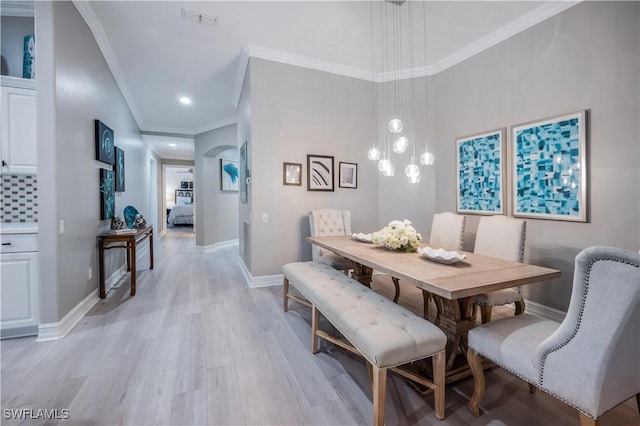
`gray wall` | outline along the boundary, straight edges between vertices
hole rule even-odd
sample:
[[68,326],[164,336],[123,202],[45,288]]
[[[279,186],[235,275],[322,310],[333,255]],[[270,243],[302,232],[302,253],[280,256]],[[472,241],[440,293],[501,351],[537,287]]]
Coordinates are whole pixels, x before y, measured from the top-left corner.
[[234,160],[238,160],[237,135],[237,126],[234,124],[200,134],[195,136],[195,178],[194,191],[196,215],[195,225],[197,246],[206,247],[219,243],[238,239],[238,210],[239,198],[238,193],[222,192],[220,182],[220,159],[224,158]]
[[[251,223],[250,270],[253,276],[281,274],[281,265],[293,261],[311,258],[310,246],[304,238],[309,235],[307,214],[311,209],[326,208],[351,209],[353,232],[371,231],[378,226],[378,182],[376,165],[365,158],[373,133],[373,122],[370,109],[362,106],[372,104],[371,84],[360,80],[259,59],[251,58],[251,169],[252,173],[251,196],[252,219]],[[335,156],[335,192],[307,192],[307,154]],[[337,173],[339,161],[358,163],[358,189],[338,188]],[[303,163],[303,186],[286,186],[282,184],[283,162]],[[265,223],[261,221],[262,213],[268,213],[269,221]],[[276,244],[279,250],[271,249]]]
[[[41,220],[40,232],[44,247],[40,254],[43,260],[41,274],[43,323],[57,322],[87,296],[98,287],[96,236],[109,226],[109,221],[99,221],[99,169],[111,167],[95,160],[94,139],[94,119],[98,118],[113,129],[116,144],[125,151],[126,192],[116,194],[116,213],[121,216],[125,206],[133,205],[148,219],[156,206],[151,206],[151,163],[155,160],[157,177],[161,175],[160,163],[142,142],[138,128],[88,27],[70,2],[36,2],[37,30],[42,39],[47,41],[39,46],[38,72],[43,71],[43,75],[38,74],[38,135],[39,177],[42,192],[47,195],[40,198],[42,212],[49,212],[47,220]],[[108,252],[105,269],[107,277],[124,264],[124,250]],[[65,220],[65,234],[59,236],[57,231],[58,220]],[[93,270],[93,279],[87,279],[90,266]],[[149,262],[145,259],[138,269],[144,269]],[[57,300],[55,312],[49,305]]]
[[23,78],[23,63],[24,41],[25,35],[34,35],[34,18],[26,17],[16,17],[2,16],[0,24],[0,40],[2,61],[0,74]]
[[[570,297],[574,257],[581,249],[594,245],[609,245],[636,250],[640,247],[639,145],[640,53],[640,4],[636,2],[584,2],[507,40],[437,75],[437,91],[436,198],[438,210],[455,210],[455,138],[467,135],[584,109],[588,110],[588,137],[589,223],[578,223],[527,219],[527,262],[562,269],[562,278],[548,283],[529,286],[526,296],[534,301],[566,311]],[[468,215],[467,249],[471,249],[479,216]]]

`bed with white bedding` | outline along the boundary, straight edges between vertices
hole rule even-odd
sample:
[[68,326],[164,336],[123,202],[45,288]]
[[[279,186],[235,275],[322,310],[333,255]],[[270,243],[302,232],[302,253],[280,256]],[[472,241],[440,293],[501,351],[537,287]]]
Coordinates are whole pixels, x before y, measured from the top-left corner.
[[193,225],[193,205],[175,205],[171,210],[168,218],[168,222],[170,226],[179,225]]

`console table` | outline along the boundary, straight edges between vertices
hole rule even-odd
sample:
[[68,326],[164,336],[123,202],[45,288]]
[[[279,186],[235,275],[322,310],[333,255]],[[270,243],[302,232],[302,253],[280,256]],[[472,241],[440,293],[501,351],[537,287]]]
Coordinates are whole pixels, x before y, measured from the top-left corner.
[[99,266],[99,270],[100,298],[106,298],[105,281],[104,252],[111,249],[122,248],[126,250],[127,271],[130,271],[130,276],[131,288],[130,293],[133,297],[136,292],[136,246],[147,238],[149,239],[150,264],[150,269],[154,268],[153,243],[153,230],[151,225],[143,229],[133,229],[122,232],[106,232],[98,236]]

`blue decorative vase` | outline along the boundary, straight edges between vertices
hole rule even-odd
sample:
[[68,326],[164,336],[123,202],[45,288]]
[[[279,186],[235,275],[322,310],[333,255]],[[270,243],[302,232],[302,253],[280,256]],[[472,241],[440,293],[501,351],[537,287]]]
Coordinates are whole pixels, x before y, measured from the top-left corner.
[[126,206],[124,210],[124,218],[128,228],[134,228],[136,216],[138,212],[136,208],[132,206]]

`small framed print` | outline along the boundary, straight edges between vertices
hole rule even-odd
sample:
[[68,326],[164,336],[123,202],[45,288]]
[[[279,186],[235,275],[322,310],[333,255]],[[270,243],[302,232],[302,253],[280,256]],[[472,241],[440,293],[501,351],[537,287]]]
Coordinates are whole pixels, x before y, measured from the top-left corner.
[[114,167],[115,179],[115,192],[125,192],[125,154],[123,150],[118,147],[115,147],[115,163]]
[[339,187],[344,188],[357,188],[357,169],[358,165],[355,163],[339,162]]
[[220,159],[220,176],[221,192],[238,192],[239,188],[239,168],[238,161],[226,159]]
[[181,181],[181,189],[188,189],[189,187],[189,182],[187,181]]
[[307,191],[334,191],[334,156],[314,155],[307,155]]
[[283,162],[283,185],[288,185],[301,186],[301,178],[302,164],[298,163],[291,163]]

